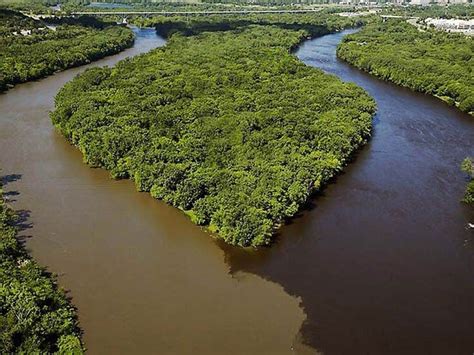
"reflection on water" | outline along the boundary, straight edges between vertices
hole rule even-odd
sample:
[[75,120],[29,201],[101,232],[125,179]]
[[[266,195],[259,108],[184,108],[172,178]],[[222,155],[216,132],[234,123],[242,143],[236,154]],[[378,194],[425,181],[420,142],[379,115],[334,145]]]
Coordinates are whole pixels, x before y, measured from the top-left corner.
[[[54,96],[62,85],[85,68],[81,66],[36,82],[19,85],[0,97],[0,164],[5,175],[18,174],[22,179],[12,179],[5,188],[15,199],[14,208],[30,210],[29,222],[33,226],[22,234],[34,236],[28,239],[27,245],[39,262],[60,275],[60,284],[69,290],[78,311],[86,345],[90,354],[147,353],[172,354],[283,354],[292,353],[292,347],[306,349],[298,343],[297,334],[305,317],[298,297],[289,296],[280,285],[244,272],[230,274],[222,251],[206,233],[192,223],[179,211],[151,198],[148,194],[137,193],[131,181],[111,181],[105,171],[89,168],[82,163],[81,155],[53,130],[47,113],[53,108]],[[136,30],[137,36],[135,47],[91,65],[113,65],[120,59],[142,53],[165,43],[153,30]]]

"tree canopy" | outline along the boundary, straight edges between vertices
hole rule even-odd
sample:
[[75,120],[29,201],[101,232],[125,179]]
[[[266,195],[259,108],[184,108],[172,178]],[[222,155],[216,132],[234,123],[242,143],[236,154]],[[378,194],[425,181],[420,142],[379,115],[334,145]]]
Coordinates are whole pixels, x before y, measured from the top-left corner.
[[52,20],[54,26],[25,16],[20,13],[9,10],[0,10],[0,92],[15,84],[41,78],[60,70],[84,64],[118,52],[132,45],[134,40],[133,32],[128,28],[106,24],[94,19],[86,17],[77,19]]
[[18,217],[5,203],[2,190],[0,185],[0,353],[5,354],[21,353],[28,354],[53,353],[78,354],[83,352],[75,309],[70,303],[63,291],[58,288],[54,277],[36,263],[28,254],[17,238],[17,229],[15,225]]
[[457,107],[467,113],[474,114],[474,42],[472,38],[464,35],[432,30],[420,31],[415,27],[403,21],[390,20],[383,23],[379,22],[367,25],[359,32],[345,37],[338,48],[337,54],[340,58],[361,69],[381,78],[412,89],[418,91],[433,95]]
[[463,201],[469,204],[470,204],[474,205],[474,159],[470,158],[465,158],[461,165],[461,170],[467,174],[468,176],[469,181],[466,188],[465,195]]
[[139,26],[154,27],[160,35],[167,37],[176,32],[189,36],[198,34],[202,32],[209,32],[234,30],[251,25],[256,25],[275,26],[296,31],[303,30],[310,36],[319,36],[346,28],[359,26],[363,24],[367,21],[367,17],[358,16],[352,17],[345,17],[334,15],[328,10],[323,10],[317,13],[305,14],[300,13],[296,14],[272,14],[220,15],[196,15],[191,17],[187,16],[177,16],[169,17],[160,15],[147,17],[138,16],[129,18],[129,21]]
[[189,38],[174,33],[167,46],[119,63],[113,68],[97,68],[88,70],[64,86],[57,96],[52,119],[59,131],[81,150],[85,161],[92,166],[107,168],[115,178],[132,178],[138,188],[185,211],[195,223],[205,226],[229,243],[242,246],[268,245],[277,227],[286,219],[294,215],[310,196],[341,169],[355,149],[365,143],[370,134],[375,103],[361,88],[303,64],[289,52],[309,33],[270,26],[250,26],[225,32],[206,32]]

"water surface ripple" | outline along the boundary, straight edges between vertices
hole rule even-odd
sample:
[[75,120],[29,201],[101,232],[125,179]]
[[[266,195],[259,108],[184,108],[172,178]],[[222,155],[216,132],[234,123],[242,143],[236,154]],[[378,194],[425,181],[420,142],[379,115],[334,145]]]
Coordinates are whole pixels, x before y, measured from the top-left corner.
[[283,285],[286,291],[301,298],[307,318],[302,328],[303,339],[310,345],[326,354],[471,354],[474,350],[474,263],[472,246],[474,233],[465,229],[466,222],[474,222],[474,211],[459,202],[466,184],[465,176],[459,171],[460,163],[465,156],[474,156],[474,119],[434,98],[383,82],[338,60],[334,52],[343,36],[352,31],[345,31],[305,42],[295,53],[303,62],[361,86],[376,100],[378,106],[373,138],[338,179],[312,201],[312,206],[280,231],[279,242],[272,248],[250,254],[224,246],[231,269],[251,272]]

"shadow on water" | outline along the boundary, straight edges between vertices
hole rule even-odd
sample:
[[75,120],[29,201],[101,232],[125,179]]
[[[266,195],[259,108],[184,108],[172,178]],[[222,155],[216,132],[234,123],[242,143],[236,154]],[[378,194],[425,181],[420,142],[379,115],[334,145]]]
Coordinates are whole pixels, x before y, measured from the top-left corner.
[[[31,217],[31,210],[20,209],[15,211],[14,209],[15,217],[13,225],[18,231],[16,238],[29,255],[31,251],[27,247],[28,240],[33,238],[33,235],[23,233],[33,228],[34,226],[30,219]],[[2,188],[5,188],[8,184],[20,181],[22,178],[22,174],[11,174],[9,175],[0,176],[0,180]],[[16,202],[16,199],[12,199],[11,196],[18,196],[21,194],[17,191],[10,191],[3,191],[3,197],[9,207],[13,209],[12,203]],[[41,272],[43,276],[53,279],[53,282],[56,282],[58,276],[62,274],[55,274],[49,271],[46,267],[41,267]],[[61,289],[65,294],[67,300],[71,303],[70,305],[77,313],[77,309],[74,305],[74,301],[72,296],[70,290],[62,288]],[[83,335],[83,331],[79,329],[79,334]]]
[[2,186],[6,186],[8,183],[15,182],[21,179],[23,175],[19,174],[10,174],[8,175],[7,175],[0,177],[0,181]]
[[[15,221],[15,225],[21,233],[22,232],[31,228],[33,227],[33,223],[29,221],[31,215],[31,211],[27,210],[16,210],[15,213],[17,217]],[[33,236],[31,236],[22,235],[17,238],[21,241],[25,241],[27,239],[31,238]]]
[[[16,182],[22,179],[22,174],[10,174],[8,175],[0,176],[0,185],[3,190],[3,198],[6,202],[9,205],[17,201],[16,199],[11,197],[16,197],[20,195],[19,191],[12,190],[8,190],[8,184]],[[23,232],[33,227],[33,223],[30,221],[31,211],[24,209],[15,210],[16,217],[14,221],[14,225],[19,232]],[[33,236],[21,234],[17,238],[20,242],[24,244],[27,240]],[[6,186],[7,190],[4,190]]]
[[[318,201],[322,199],[327,197],[326,193],[326,189],[330,186],[336,184],[343,177],[347,174],[347,169],[349,165],[358,162],[359,164],[363,164],[364,156],[364,152],[370,149],[370,141],[368,141],[366,145],[360,147],[352,154],[346,159],[345,165],[343,170],[339,172],[328,180],[325,184],[322,184],[319,190],[312,193],[310,197],[300,208],[297,213],[293,216],[284,221],[283,225],[287,226],[291,225],[295,223],[301,223],[300,220],[304,215],[313,211],[318,207]],[[274,236],[273,242],[278,243],[280,239],[281,235],[281,230],[278,230]],[[270,248],[273,246],[269,246]]]
[[19,194],[19,192],[17,191],[10,191],[6,192],[2,195],[6,196],[9,201],[13,202],[17,201],[11,197],[14,196],[18,196]]
[[[37,82],[18,85],[0,98],[0,165],[9,171],[21,172],[23,176],[9,176],[7,190],[20,191],[21,195],[12,193],[10,197],[16,197],[15,209],[32,209],[32,216],[25,211],[21,224],[33,237],[27,240],[27,246],[35,260],[50,271],[60,273],[59,282],[62,287],[71,290],[88,352],[92,354],[122,354],[158,352],[162,354],[291,354],[293,348],[302,348],[295,336],[306,316],[300,307],[300,299],[287,294],[280,285],[244,272],[230,274],[223,251],[198,227],[179,211],[145,194],[138,193],[132,181],[111,181],[108,172],[98,169],[91,169],[82,163],[81,154],[53,129],[47,113],[53,109],[55,95],[64,84],[87,67],[79,67],[62,72]],[[152,30],[135,29],[137,37],[134,47],[115,56],[106,58],[87,66],[114,65],[118,60],[143,53],[166,43]]]
[[279,230],[277,243],[270,248],[249,251],[233,248],[218,242],[224,251],[232,272],[250,272],[282,285],[287,293],[300,298],[307,317],[300,331],[305,344],[328,354],[469,354],[474,348],[474,254],[466,241],[473,234],[465,228],[466,223],[474,221],[474,210],[460,202],[465,186],[464,176],[459,170],[459,164],[465,156],[474,155],[474,119],[434,98],[383,82],[353,68],[337,59],[334,50],[346,31],[304,42],[295,54],[308,65],[317,67],[346,81],[351,81],[364,88],[376,100],[378,109],[374,124],[373,138],[356,156],[349,166],[308,203],[298,216]]

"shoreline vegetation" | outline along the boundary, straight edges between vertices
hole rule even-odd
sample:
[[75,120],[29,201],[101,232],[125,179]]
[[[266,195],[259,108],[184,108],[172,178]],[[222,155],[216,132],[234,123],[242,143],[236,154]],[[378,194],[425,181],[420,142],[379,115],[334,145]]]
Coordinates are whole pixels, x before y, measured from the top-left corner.
[[467,174],[469,181],[466,188],[465,194],[463,200],[466,203],[474,206],[474,159],[472,158],[465,158],[461,165],[461,170]]
[[84,350],[81,341],[81,335],[77,321],[76,310],[71,304],[64,291],[57,287],[56,278],[35,262],[27,252],[22,242],[18,241],[18,215],[6,204],[4,194],[0,183],[0,353],[4,354],[17,353],[45,353],[82,354]]
[[389,20],[385,22],[372,23],[365,26],[358,32],[345,37],[337,49],[337,56],[341,59],[358,68],[384,80],[436,97],[470,115],[474,115],[474,80],[473,65],[474,41],[470,37],[458,34],[432,30],[420,31],[414,26],[403,21]]
[[205,226],[228,243],[244,247],[270,244],[279,225],[296,214],[309,197],[343,168],[354,151],[365,143],[370,137],[375,104],[364,90],[351,83],[344,83],[336,77],[307,66],[290,53],[311,32],[281,28],[286,26],[237,25],[228,31],[204,32],[193,24],[191,28],[193,36],[187,37],[178,31],[168,31],[170,37],[167,46],[119,63],[113,68],[99,68],[89,69],[64,86],[57,95],[55,109],[51,115],[54,125],[74,145],[80,149],[87,164],[109,170],[113,178],[131,178],[138,188],[184,211],[194,223]]
[[50,19],[46,22],[35,20],[20,13],[12,10],[0,9],[0,66],[0,92],[5,91],[17,84],[42,78],[66,69],[86,64],[109,55],[115,54],[133,45],[135,34],[128,28],[105,22],[86,16],[75,19]]
[[279,28],[296,31],[304,31],[306,36],[302,40],[309,36],[313,37],[320,36],[335,32],[350,27],[358,27],[371,20],[371,17],[364,17],[360,16],[352,17],[344,17],[333,15],[326,11],[322,11],[315,14],[260,14],[208,16],[204,15],[190,17],[180,16],[171,17],[159,16],[153,16],[148,18],[138,17],[132,17],[130,21],[134,24],[141,27],[155,27],[158,34],[166,38],[170,37],[173,33],[179,33],[185,36],[190,36],[205,32],[228,31],[240,29],[253,25],[270,26],[275,26]]

